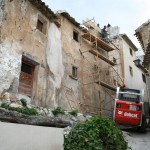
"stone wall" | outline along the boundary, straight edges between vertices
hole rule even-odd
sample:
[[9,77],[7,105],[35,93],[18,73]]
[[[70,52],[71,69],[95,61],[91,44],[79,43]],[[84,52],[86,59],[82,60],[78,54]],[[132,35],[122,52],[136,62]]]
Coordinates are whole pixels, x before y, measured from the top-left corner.
[[[6,91],[10,92],[13,98],[19,98],[23,97],[30,100],[34,104],[40,106],[53,108],[54,107],[60,106],[66,109],[70,109],[64,90],[64,86],[66,86],[72,90],[75,96],[80,103],[84,103],[83,99],[85,98],[88,105],[92,103],[99,109],[100,105],[100,97],[98,85],[88,84],[84,90],[85,96],[82,95],[82,87],[81,83],[82,73],[82,52],[92,49],[94,45],[91,45],[86,41],[81,38],[83,32],[66,18],[60,15],[60,29],[52,22],[53,18],[48,19],[36,8],[29,1],[25,0],[5,0],[4,5],[0,11],[1,16],[3,16],[1,21],[2,25],[2,34],[0,46],[1,46],[0,53],[0,60],[1,64],[0,69],[0,95]],[[30,98],[26,96],[22,95],[18,95],[19,78],[21,70],[22,57],[26,57],[33,62],[34,62],[35,66],[33,82],[32,97]],[[89,61],[85,61],[83,67],[87,72],[91,72],[94,68],[96,63],[97,58],[90,53],[86,52],[83,56]],[[106,82],[109,79],[108,64],[102,60],[99,59],[100,66],[101,72],[100,71],[101,80]],[[37,22],[39,18],[43,19],[45,28],[43,33],[37,29]],[[78,78],[76,79],[72,78],[72,66],[78,67]],[[79,42],[75,41],[73,38],[73,29],[79,33]],[[103,94],[103,99],[109,99],[104,88],[102,88]],[[93,78],[87,80],[85,74],[83,79],[87,82],[93,82]],[[100,50],[102,54],[107,57],[109,55],[104,50]],[[97,92],[95,89],[96,86]]]
[[[60,72],[61,76],[59,76],[53,68],[57,68],[58,71],[62,65],[61,56],[54,56],[54,53],[49,46],[51,41],[50,36],[54,38],[53,43],[51,43],[51,47],[56,45],[55,41],[60,43],[59,49],[52,49],[55,50],[61,55],[61,49],[60,36],[57,35],[60,33],[56,26],[50,21],[39,11],[28,1],[24,0],[20,1],[21,0],[12,0],[14,1],[5,0],[4,2],[3,11],[0,11],[3,16],[2,19],[2,25],[1,29],[2,33],[0,47],[1,45],[0,54],[0,60],[1,64],[0,68],[0,83],[1,85],[0,90],[0,94],[4,93],[5,91],[9,91],[12,95],[12,97],[18,97],[18,93],[19,77],[21,69],[22,57],[24,55],[36,63],[33,82],[33,90],[31,99],[32,103],[40,106],[49,107],[56,107],[57,105],[55,101],[56,95],[56,88],[60,89],[61,79],[63,75],[63,70]],[[37,25],[37,21],[39,16],[45,20],[46,24],[46,32],[44,33],[40,32],[36,27]],[[58,59],[60,63],[55,66],[50,65],[55,64]],[[56,30],[49,35],[48,35],[54,28]],[[51,60],[51,64],[50,63],[49,60]],[[55,62],[52,61],[55,60]]]

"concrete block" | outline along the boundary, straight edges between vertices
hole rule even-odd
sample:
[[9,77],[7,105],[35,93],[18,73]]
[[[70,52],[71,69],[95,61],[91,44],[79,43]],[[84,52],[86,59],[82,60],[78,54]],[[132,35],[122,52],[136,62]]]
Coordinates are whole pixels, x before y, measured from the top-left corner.
[[0,122],[0,150],[42,150],[63,150],[63,145],[64,141],[63,134],[63,129],[60,128],[44,127],[35,126],[18,124]]

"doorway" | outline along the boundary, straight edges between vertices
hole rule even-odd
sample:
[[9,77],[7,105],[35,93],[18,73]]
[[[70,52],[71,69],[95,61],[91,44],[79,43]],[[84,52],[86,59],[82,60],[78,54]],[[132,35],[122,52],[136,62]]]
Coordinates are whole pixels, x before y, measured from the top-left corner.
[[34,75],[35,65],[29,61],[24,59],[22,59],[21,71],[19,81],[19,88],[18,90],[19,94],[27,96],[30,98],[32,97],[32,95],[33,81]]

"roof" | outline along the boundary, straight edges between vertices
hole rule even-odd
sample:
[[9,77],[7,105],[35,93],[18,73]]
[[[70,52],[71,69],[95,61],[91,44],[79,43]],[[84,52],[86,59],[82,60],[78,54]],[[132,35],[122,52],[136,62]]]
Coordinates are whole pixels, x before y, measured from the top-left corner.
[[142,29],[146,26],[150,24],[150,19],[144,23],[139,27],[135,30],[135,35],[140,43],[143,50],[145,51],[144,47],[144,43],[141,32],[142,32]]
[[71,17],[69,13],[64,11],[60,13],[60,14],[70,21],[70,22],[76,26],[76,27],[80,28],[80,23],[79,23],[74,19],[76,18]]
[[126,40],[127,43],[136,51],[138,51],[138,49],[133,43],[130,39],[126,34],[121,34],[122,38],[125,40]]
[[27,0],[34,6],[44,15],[50,20],[52,20],[52,18],[57,18],[57,17],[51,9],[41,0]]
[[143,65],[148,68],[150,61],[150,43],[149,43],[145,52],[144,58]]
[[148,47],[144,47],[144,40],[142,36],[143,30],[143,28],[149,25],[150,25],[150,18],[148,21],[144,23],[139,27],[135,30],[135,35],[139,41],[141,45],[143,50],[144,50],[145,53],[144,58],[143,65],[148,68],[150,57],[150,44],[149,42],[146,46]]

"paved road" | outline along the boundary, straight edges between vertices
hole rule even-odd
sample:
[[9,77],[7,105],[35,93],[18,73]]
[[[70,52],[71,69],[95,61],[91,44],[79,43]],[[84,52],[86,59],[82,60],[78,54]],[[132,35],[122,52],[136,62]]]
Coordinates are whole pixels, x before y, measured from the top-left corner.
[[150,131],[148,131],[145,135],[144,133],[140,133],[133,131],[126,130],[124,133],[129,144],[129,145],[132,149],[133,150],[150,150]]

